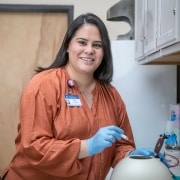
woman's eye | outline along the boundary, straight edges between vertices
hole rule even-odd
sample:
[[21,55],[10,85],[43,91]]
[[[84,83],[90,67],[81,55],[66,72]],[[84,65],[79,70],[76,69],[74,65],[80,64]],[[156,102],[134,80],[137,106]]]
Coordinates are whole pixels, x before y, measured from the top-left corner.
[[102,44],[100,43],[97,43],[93,44],[93,47],[99,49],[97,48],[102,48]]
[[77,42],[81,45],[85,45],[88,44],[84,41],[79,41]]

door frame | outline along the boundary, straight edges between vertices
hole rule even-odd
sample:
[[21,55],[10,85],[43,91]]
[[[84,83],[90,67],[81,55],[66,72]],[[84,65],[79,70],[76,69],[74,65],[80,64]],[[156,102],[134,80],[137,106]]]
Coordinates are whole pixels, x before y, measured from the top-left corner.
[[33,5],[27,4],[29,5],[23,4],[0,4],[0,12],[33,12],[31,13],[35,12],[35,13],[39,12],[56,13],[67,13],[68,19],[68,25],[70,25],[73,20],[74,16],[74,6],[72,5],[44,5],[37,4],[39,5],[31,4]]

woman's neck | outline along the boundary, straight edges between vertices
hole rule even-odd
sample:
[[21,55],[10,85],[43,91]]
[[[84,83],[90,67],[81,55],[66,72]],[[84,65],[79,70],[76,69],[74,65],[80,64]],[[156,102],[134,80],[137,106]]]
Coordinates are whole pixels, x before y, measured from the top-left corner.
[[80,73],[73,70],[70,66],[66,66],[65,68],[70,78],[75,81],[77,85],[80,92],[85,92],[89,91],[91,92],[94,88],[96,84],[96,80],[94,78],[92,73],[92,75],[83,73]]

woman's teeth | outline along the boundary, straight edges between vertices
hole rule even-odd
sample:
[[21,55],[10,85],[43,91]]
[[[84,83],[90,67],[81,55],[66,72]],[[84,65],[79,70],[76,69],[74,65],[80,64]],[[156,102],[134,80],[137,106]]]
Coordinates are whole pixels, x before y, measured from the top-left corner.
[[94,60],[91,58],[80,58],[84,61],[91,62]]

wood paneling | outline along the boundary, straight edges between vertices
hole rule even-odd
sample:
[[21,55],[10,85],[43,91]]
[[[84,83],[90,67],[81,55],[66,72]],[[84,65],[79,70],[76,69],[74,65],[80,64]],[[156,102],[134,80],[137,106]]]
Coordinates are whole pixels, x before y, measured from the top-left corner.
[[8,164],[11,159],[13,155],[15,150],[14,141],[17,134],[17,125],[19,121],[19,99],[23,89],[25,85],[35,73],[34,70],[37,66],[48,66],[53,61],[60,46],[64,35],[68,25],[68,18],[67,13],[63,13],[35,12],[34,13],[28,12],[1,12],[0,15],[0,108],[0,167],[0,171]]

